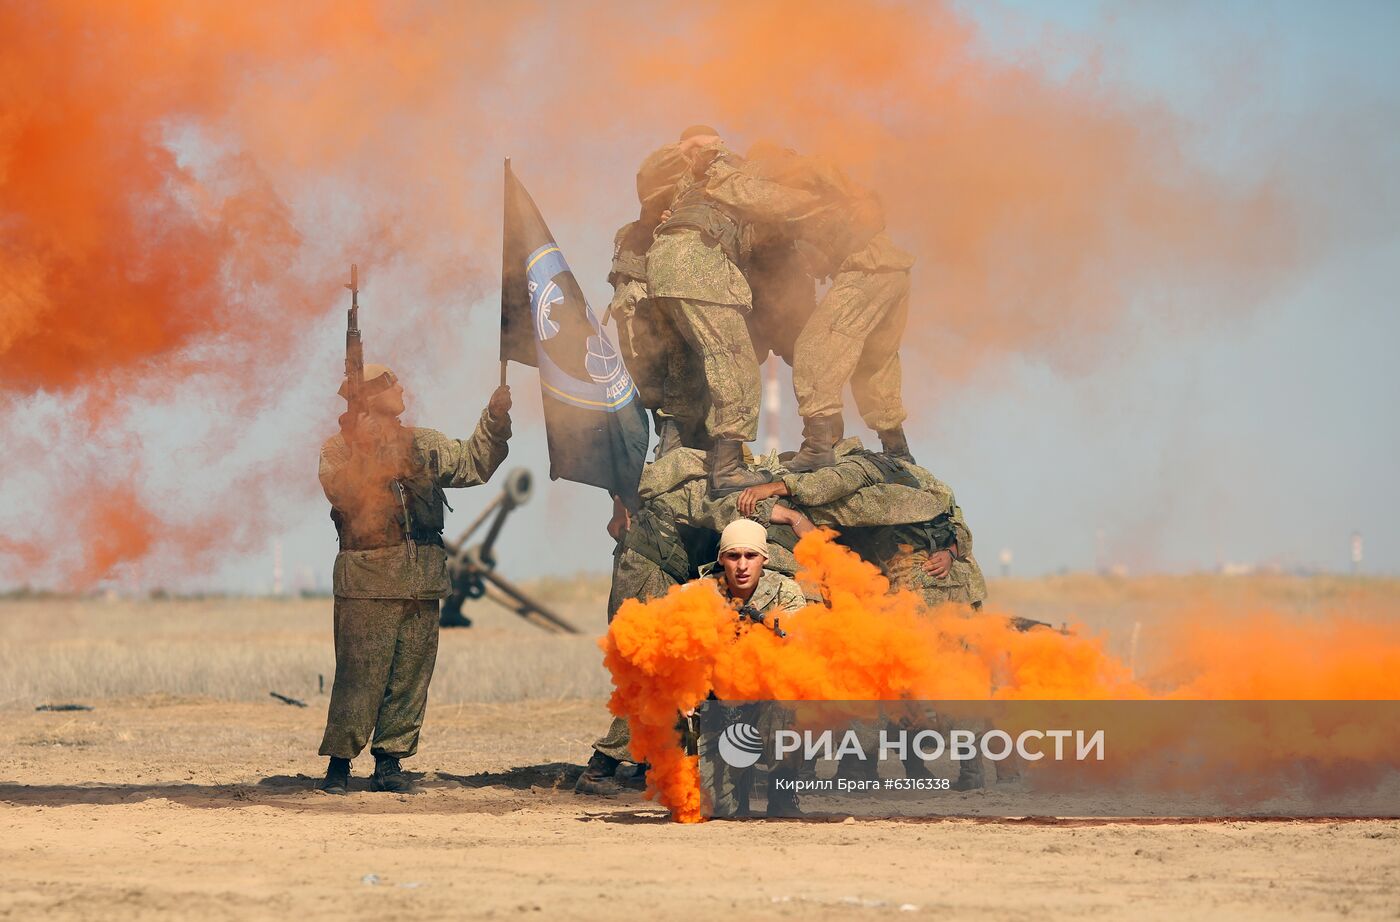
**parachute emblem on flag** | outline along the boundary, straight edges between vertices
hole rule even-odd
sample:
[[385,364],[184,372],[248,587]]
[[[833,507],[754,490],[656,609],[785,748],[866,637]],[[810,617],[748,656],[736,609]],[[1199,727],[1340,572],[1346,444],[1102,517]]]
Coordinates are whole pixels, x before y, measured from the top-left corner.
[[543,341],[551,339],[559,332],[560,327],[550,316],[554,305],[564,303],[564,295],[552,280],[546,285],[544,292],[536,300],[535,295],[537,284],[533,281],[528,282],[532,300],[537,302],[536,315],[536,329],[539,340]]
[[551,242],[536,249],[527,260],[526,278],[542,381],[555,398],[578,405],[613,411],[629,403],[636,394],[633,382],[617,352],[586,302],[561,251]]

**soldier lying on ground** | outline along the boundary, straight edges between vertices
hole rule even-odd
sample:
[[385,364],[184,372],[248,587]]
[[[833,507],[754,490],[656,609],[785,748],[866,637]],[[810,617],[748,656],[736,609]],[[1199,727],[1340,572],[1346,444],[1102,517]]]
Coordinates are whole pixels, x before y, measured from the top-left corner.
[[[866,451],[857,439],[846,439],[836,445],[834,465],[808,473],[784,473],[776,482],[747,489],[740,494],[738,508],[742,512],[774,497],[783,497],[804,511],[816,524],[833,526],[840,531],[839,540],[866,560],[878,566],[896,591],[904,588],[919,595],[929,607],[958,602],[976,611],[986,598],[986,583],[972,552],[972,536],[950,488],[920,466],[885,454]],[[954,790],[968,790],[985,786],[980,760],[961,761]],[[872,778],[877,764],[871,761],[844,760],[837,770],[842,778]],[[928,767],[913,754],[904,762],[907,777],[929,777]],[[1010,763],[998,763],[998,780],[1014,778]],[[867,726],[861,731],[872,737],[880,728]],[[983,732],[990,728],[978,725],[965,728]]]
[[880,568],[894,587],[916,591],[930,606],[954,601],[978,607],[986,597],[985,581],[972,552],[972,537],[951,490],[923,467],[891,456],[865,450],[858,439],[850,438],[838,443],[834,452],[836,464],[810,473],[784,472],[775,482],[751,487],[739,494],[738,510],[743,513],[774,497],[785,497],[818,525],[828,525],[840,530],[840,541]]
[[331,506],[340,546],[334,569],[334,630],[336,670],[320,754],[330,759],[320,790],[337,795],[347,792],[351,761],[371,742],[376,763],[370,787],[376,791],[409,792],[413,789],[399,762],[416,752],[438,645],[440,600],[450,592],[443,541],[444,490],[486,483],[505,458],[511,433],[509,387],[497,388],[469,440],[450,439],[433,429],[404,427],[398,417],[404,410],[403,389],[392,371],[382,365],[365,365],[364,378],[368,412],[352,420],[342,416],[340,433],[330,438],[321,449],[319,478]]

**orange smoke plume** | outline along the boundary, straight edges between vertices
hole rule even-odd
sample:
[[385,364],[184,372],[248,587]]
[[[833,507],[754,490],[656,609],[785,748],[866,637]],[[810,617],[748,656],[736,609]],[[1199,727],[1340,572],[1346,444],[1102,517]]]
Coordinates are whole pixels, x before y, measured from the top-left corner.
[[[948,4],[848,3],[772,0],[754,4],[706,4],[672,35],[637,44],[642,53],[618,58],[630,82],[668,84],[672,109],[705,113],[736,143],[772,137],[803,152],[829,155],[883,196],[893,240],[916,255],[911,310],[905,352],[927,357],[944,386],[956,386],[990,361],[1024,354],[1076,372],[1090,369],[1138,298],[1182,289],[1225,292],[1220,303],[1253,303],[1296,259],[1291,194],[1265,176],[1254,188],[1228,184],[1195,166],[1184,152],[1185,132],[1167,111],[1115,93],[1094,70],[1052,80],[1031,54],[1002,64],[985,51],[974,24]],[[1176,297],[1173,317],[1189,316],[1194,297]]]
[[[1080,76],[1060,81],[1031,64],[1002,64],[980,49],[975,27],[949,5],[813,2],[582,5],[349,2],[200,4],[147,0],[0,5],[0,432],[8,446],[3,475],[45,470],[50,441],[15,449],[38,424],[69,445],[68,470],[41,478],[34,491],[60,520],[107,501],[104,475],[114,449],[127,467],[164,476],[138,436],[142,412],[219,407],[220,434],[179,448],[189,470],[215,465],[264,413],[295,413],[294,435],[246,466],[267,475],[254,487],[288,517],[321,503],[306,460],[334,426],[334,361],[306,359],[337,339],[335,297],[348,262],[407,281],[375,316],[372,359],[409,355],[446,369],[465,343],[423,331],[453,329],[467,303],[495,287],[501,154],[540,164],[536,192],[558,230],[585,226],[602,253],[615,226],[635,213],[631,166],[694,117],[716,122],[740,149],[761,135],[837,160],[885,198],[893,238],[918,256],[907,352],[925,357],[948,389],[1000,357],[1028,355],[1066,367],[1087,369],[1136,297],[1179,279],[1241,305],[1291,263],[1292,212],[1286,189],[1227,187],[1181,153],[1187,133],[1164,113]],[[203,482],[193,524],[172,513],[151,483],[93,521],[126,521],[144,506],[147,523],[135,532],[78,533],[78,557],[114,565],[146,556],[201,562],[225,531],[214,524],[243,512],[247,497]],[[278,407],[273,390],[312,376],[325,377],[324,398]],[[107,570],[63,565],[50,579],[81,585]],[[171,556],[179,524],[199,525]],[[245,531],[257,536],[282,523],[263,521]],[[601,279],[603,264],[578,274]],[[4,533],[23,532],[6,515]]]
[[[602,645],[615,688],[608,706],[629,721],[636,759],[650,763],[649,790],[683,823],[702,818],[697,762],[679,751],[678,714],[696,708],[712,690],[720,700],[1071,700],[1155,698],[1231,698],[1392,699],[1400,697],[1400,625],[1336,619],[1301,627],[1276,616],[1216,620],[1208,629],[1187,626],[1170,646],[1161,683],[1176,675],[1179,684],[1138,683],[1127,666],[1104,650],[1102,638],[1044,630],[1016,631],[1002,612],[965,613],[953,605],[929,611],[912,592],[893,592],[878,570],[820,532],[802,539],[796,550],[802,578],[818,587],[827,605],[812,605],[782,620],[788,637],[738,624],[734,613],[708,585],[690,583],[649,604],[629,600],[618,612]],[[1374,753],[1374,744],[1356,740],[1354,748]],[[1293,741],[1295,755],[1307,735]],[[1160,743],[1144,737],[1138,745]]]

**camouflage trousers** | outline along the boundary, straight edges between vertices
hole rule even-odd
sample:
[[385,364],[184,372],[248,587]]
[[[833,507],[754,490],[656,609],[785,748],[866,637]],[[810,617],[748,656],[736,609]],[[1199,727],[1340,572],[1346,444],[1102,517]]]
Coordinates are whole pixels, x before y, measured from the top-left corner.
[[857,407],[866,425],[878,432],[899,427],[908,415],[902,401],[902,377],[899,352],[908,316],[909,271],[900,270],[876,272],[846,271],[836,274],[832,285],[797,339],[793,364],[793,380],[799,415],[805,418],[826,416],[842,412],[844,388],[849,381]]
[[795,751],[778,760],[772,744],[776,730],[790,726],[792,716],[789,711],[772,702],[758,702],[730,708],[716,701],[709,701],[704,707],[723,707],[725,724],[744,723],[752,725],[764,742],[764,751],[758,763],[742,768],[733,767],[723,757],[716,738],[702,736],[698,760],[701,786],[709,802],[709,815],[714,818],[732,818],[750,815],[752,794],[761,777],[767,775],[769,803],[773,801],[775,794],[774,785],[777,779],[791,780],[797,778],[800,759]]
[[[619,547],[615,555],[612,584],[608,605],[608,618],[609,624],[623,603],[629,599],[648,601],[664,595],[678,583],[647,557],[629,548]],[[592,745],[596,751],[619,761],[629,761],[633,758],[630,751],[630,731],[626,720],[621,717],[614,717],[607,732]]]
[[[681,298],[656,298],[661,311],[672,320],[680,334],[699,357],[708,398],[708,408],[705,415],[705,431],[708,441],[723,439],[745,442],[756,440],[761,391],[759,366],[742,307]],[[685,407],[667,405],[662,409],[679,418]]]
[[654,299],[644,298],[628,313],[616,318],[621,353],[646,408],[670,416],[676,420],[685,444],[703,448],[708,396],[702,365],[696,352],[687,342],[670,316],[661,310]]
[[379,599],[353,599],[336,596],[334,604],[334,633],[336,668],[325,732],[319,752],[324,756],[354,759],[371,740],[374,755],[407,759],[416,752],[437,652],[439,633],[439,600]]

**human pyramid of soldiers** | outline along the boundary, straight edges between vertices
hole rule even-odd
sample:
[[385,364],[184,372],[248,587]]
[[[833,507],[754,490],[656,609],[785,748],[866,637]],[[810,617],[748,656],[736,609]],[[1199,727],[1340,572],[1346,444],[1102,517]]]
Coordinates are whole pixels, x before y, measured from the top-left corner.
[[[894,587],[916,591],[931,605],[954,601],[980,607],[986,591],[966,524],[950,489],[913,460],[905,434],[899,349],[907,319],[912,257],[889,240],[878,196],[854,183],[834,164],[764,142],[742,157],[732,154],[714,129],[698,124],[646,158],[637,175],[640,217],[617,231],[610,280],[615,292],[607,313],[616,323],[623,355],[659,436],[654,458],[643,470],[636,514],[616,503],[610,532],[618,540],[608,617],[627,599],[651,600],[692,579],[708,579],[738,607],[764,619],[810,603],[796,582],[793,549],[802,535],[822,525],[837,528],[841,542],[881,569]],[[804,437],[798,452],[751,459],[743,447],[757,438],[761,358],[771,350],[790,362]],[[627,721],[616,717],[575,786],[580,793],[616,794],[618,766],[629,759]],[[867,450],[857,438],[844,438],[843,393],[848,383],[863,421],[879,435],[882,451]],[[815,294],[819,280],[830,284],[819,302]]]
[[[740,158],[709,126],[695,125],[645,159],[636,178],[641,215],[617,232],[610,277],[615,292],[604,319],[616,323],[622,354],[658,435],[652,459],[644,466],[635,510],[616,497],[608,532],[617,542],[608,608],[609,621],[627,599],[652,600],[691,580],[707,580],[745,619],[769,623],[812,602],[796,582],[793,549],[803,535],[821,526],[835,529],[840,542],[880,569],[894,589],[911,589],[931,605],[953,602],[980,608],[987,588],[972,552],[972,536],[950,489],[914,460],[905,435],[899,347],[907,320],[912,257],[889,240],[879,199],[828,161],[761,142]],[[341,541],[335,569],[336,673],[321,754],[330,758],[321,791],[346,793],[352,760],[369,744],[376,761],[370,789],[402,793],[414,788],[400,761],[416,753],[437,646],[439,601],[450,589],[442,540],[444,489],[485,483],[504,459],[511,431],[509,387],[497,388],[470,439],[453,440],[431,429],[402,427],[402,387],[388,367],[364,366],[364,412],[348,413],[322,451],[320,476]],[[757,439],[761,357],[772,351],[790,363],[804,437],[797,452],[752,457],[745,445]],[[575,786],[580,794],[613,795],[641,776],[619,772],[631,758],[626,720],[614,718]],[[879,435],[880,452],[843,433],[843,393],[848,383],[863,421]],[[981,786],[980,765],[963,764],[958,787]],[[818,301],[818,282],[830,283]]]

